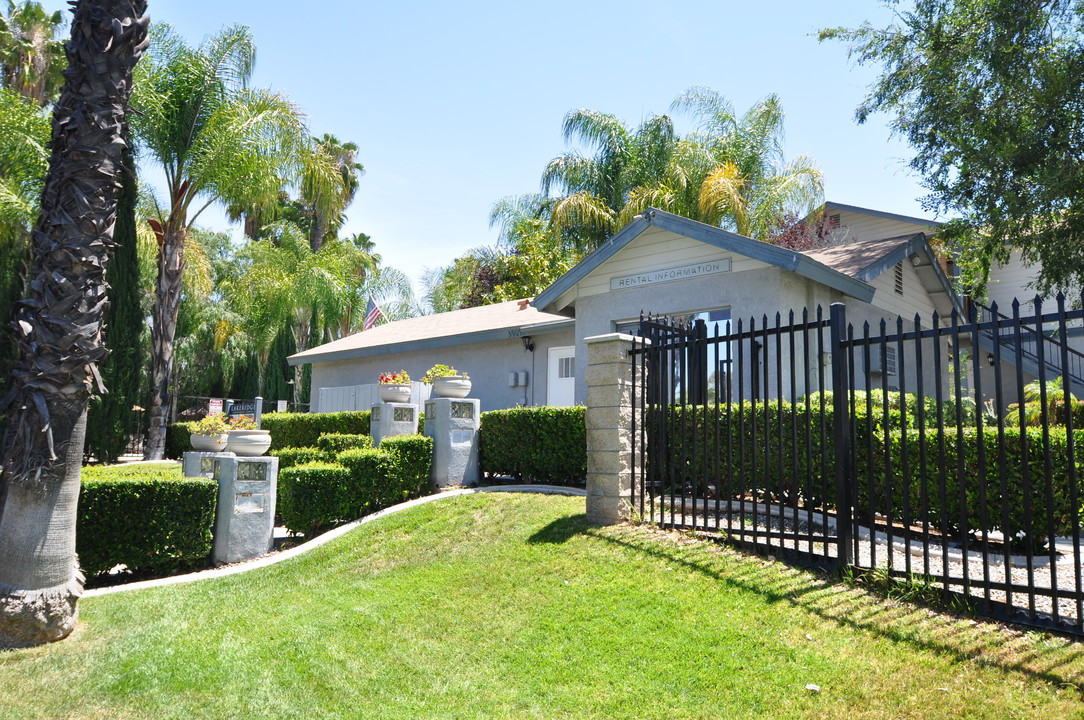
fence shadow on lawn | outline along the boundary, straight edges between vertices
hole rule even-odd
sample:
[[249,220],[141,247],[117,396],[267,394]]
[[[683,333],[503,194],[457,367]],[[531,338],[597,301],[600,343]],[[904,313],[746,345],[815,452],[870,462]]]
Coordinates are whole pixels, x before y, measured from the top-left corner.
[[[710,539],[693,536],[686,532],[660,530],[647,526],[585,527],[591,536],[700,573],[727,586],[764,596],[770,603],[786,603],[837,625],[872,633],[925,650],[946,654],[959,662],[976,660],[1006,672],[1019,672],[1061,686],[1075,687],[1084,699],[1084,644],[1069,638],[962,615],[913,601],[896,601],[869,587],[848,587],[834,574],[792,566],[770,555],[748,554]],[[700,545],[711,555],[689,559],[688,546]],[[673,542],[673,552],[658,543],[661,538]],[[721,552],[729,562],[724,572],[718,560]]]

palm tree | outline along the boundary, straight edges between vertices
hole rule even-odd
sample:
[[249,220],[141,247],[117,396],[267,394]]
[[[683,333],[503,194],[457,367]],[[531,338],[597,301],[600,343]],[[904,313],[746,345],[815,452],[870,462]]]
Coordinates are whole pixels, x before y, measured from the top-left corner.
[[[377,268],[370,255],[349,242],[336,239],[326,242],[318,252],[313,252],[304,233],[293,223],[281,222],[265,228],[271,242],[251,241],[243,253],[245,273],[225,286],[225,292],[241,321],[236,330],[246,333],[256,350],[261,391],[267,361],[272,346],[282,329],[292,329],[297,352],[308,349],[315,339],[327,332],[329,340],[340,336],[344,325],[348,328],[358,306],[364,307],[365,300],[358,291]],[[294,384],[299,385],[299,375]]]
[[310,218],[309,236],[312,252],[318,252],[329,235],[334,235],[343,224],[343,212],[353,200],[359,187],[359,176],[365,172],[363,166],[356,162],[357,147],[353,142],[342,143],[334,135],[324,134],[320,139],[314,141],[314,147],[302,179],[301,188],[301,200]]
[[34,237],[28,297],[17,307],[16,322],[20,361],[13,375],[13,387],[0,406],[11,413],[4,437],[0,488],[0,647],[27,646],[62,639],[74,628],[83,579],[76,562],[74,533],[88,398],[98,379],[97,367],[106,355],[101,339],[106,294],[105,269],[116,214],[119,170],[126,141],[125,120],[135,64],[144,50],[148,18],[144,0],[84,0],[75,5],[65,84],[54,109],[52,152]]
[[246,87],[254,66],[255,48],[247,27],[230,27],[204,42],[198,49],[189,48],[169,26],[159,26],[153,36],[149,61],[140,67],[132,106],[138,111],[132,122],[146,155],[162,166],[166,177],[167,202],[152,221],[159,245],[156,291],[152,319],[150,428],[144,457],[155,460],[164,457],[167,417],[172,381],[174,346],[185,261],[185,237],[189,227],[207,207],[215,203],[246,207],[272,205],[290,177],[297,177],[309,140],[297,108],[283,96]]
[[580,142],[592,149],[594,154],[588,158],[574,151],[551,160],[542,176],[542,194],[548,196],[555,187],[563,192],[551,210],[553,225],[576,241],[580,250],[590,250],[621,225],[621,213],[632,190],[637,187],[662,180],[676,145],[673,124],[669,116],[652,116],[633,131],[613,115],[584,109],[568,112],[562,125],[565,142]]
[[[696,206],[689,206],[687,192],[678,193],[687,200],[679,205],[683,214],[711,225],[726,227],[739,234],[761,240],[769,239],[781,219],[791,212],[805,217],[823,202],[823,178],[810,159],[804,155],[786,163],[782,147],[784,114],[778,96],[772,95],[756,104],[739,118],[728,101],[714,90],[694,86],[674,101],[672,111],[692,113],[698,120],[700,128],[682,141],[685,146],[676,154],[682,160],[667,173],[673,187],[681,191],[695,190]],[[634,214],[647,208],[633,207]],[[660,209],[670,209],[661,203]]]
[[0,77],[6,87],[35,102],[39,107],[43,107],[54,99],[63,79],[61,74],[64,51],[63,44],[57,37],[63,25],[62,14],[59,10],[49,15],[38,2],[25,2],[17,6],[13,0],[8,0],[8,17],[0,17]]
[[[49,118],[36,104],[5,88],[0,88],[0,318],[6,322],[11,316],[11,307],[22,295],[32,225],[37,214],[48,158]],[[8,378],[14,357],[14,346],[4,342],[0,350],[0,377]]]
[[593,149],[593,156],[586,157],[574,152],[554,158],[543,173],[542,192],[548,195],[555,186],[561,191],[551,212],[551,223],[568,237],[582,239],[581,250],[589,250],[651,206],[761,240],[768,240],[788,213],[806,215],[822,202],[823,178],[810,159],[802,156],[786,163],[782,150],[783,114],[778,97],[770,96],[739,117],[725,98],[708,88],[692,88],[672,103],[673,112],[691,112],[699,122],[698,130],[683,138],[676,138],[670,116],[653,116],[633,132],[613,115],[584,110],[573,111],[564,118],[565,141],[580,141]]

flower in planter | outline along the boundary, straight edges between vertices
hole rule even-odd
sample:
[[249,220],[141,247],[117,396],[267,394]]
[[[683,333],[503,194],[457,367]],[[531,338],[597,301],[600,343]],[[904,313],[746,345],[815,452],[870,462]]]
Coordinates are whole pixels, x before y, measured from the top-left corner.
[[252,430],[256,429],[255,417],[242,415],[229,419],[229,430]]
[[437,364],[428,370],[425,376],[423,377],[422,382],[426,384],[432,384],[436,379],[441,377],[456,376],[467,377],[468,373],[458,371],[453,367],[443,364]]
[[214,437],[220,435],[226,434],[231,428],[228,418],[223,415],[209,415],[194,423],[194,427],[192,434]]
[[412,381],[409,375],[405,370],[401,370],[396,372],[381,373],[379,377],[379,384],[383,385],[394,384],[408,384]]

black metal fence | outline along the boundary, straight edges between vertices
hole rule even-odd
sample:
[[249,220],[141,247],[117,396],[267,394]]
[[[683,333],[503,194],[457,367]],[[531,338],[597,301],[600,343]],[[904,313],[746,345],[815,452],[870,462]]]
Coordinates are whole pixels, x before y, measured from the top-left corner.
[[964,314],[852,326],[842,304],[802,314],[688,326],[662,318],[644,317],[633,353],[634,390],[633,507],[642,517],[662,525],[722,533],[734,541],[766,547],[807,564],[881,571],[962,596],[981,614],[1084,636],[1084,593],[1079,445],[1084,441],[1084,403],[1067,402],[1079,382],[1074,361],[1084,309],[1068,309],[1060,296],[1051,312],[1036,298],[1025,316],[1017,302],[1009,315],[974,305]]

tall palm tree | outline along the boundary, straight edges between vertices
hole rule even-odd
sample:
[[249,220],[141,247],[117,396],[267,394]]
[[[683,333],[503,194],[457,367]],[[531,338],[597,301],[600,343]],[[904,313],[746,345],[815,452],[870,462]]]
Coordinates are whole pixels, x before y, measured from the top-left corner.
[[154,459],[164,458],[167,418],[172,382],[174,346],[185,261],[185,237],[190,225],[212,204],[256,206],[273,204],[290,177],[297,177],[309,140],[298,109],[283,96],[247,87],[255,62],[255,47],[247,27],[229,27],[193,50],[169,26],[159,26],[153,35],[148,61],[140,67],[132,106],[138,110],[132,124],[147,155],[161,166],[166,176],[167,203],[151,222],[159,242],[156,292],[152,323],[150,428],[144,457]]
[[567,114],[564,124],[564,140],[582,142],[594,151],[590,157],[572,151],[552,160],[543,173],[542,192],[548,196],[554,188],[560,190],[551,214],[551,223],[569,237],[583,239],[581,249],[589,250],[647,208],[656,207],[765,241],[777,230],[779,219],[790,213],[807,214],[822,202],[823,179],[809,158],[801,156],[787,163],[782,148],[784,114],[777,96],[770,96],[739,117],[725,97],[708,88],[692,88],[672,103],[672,112],[690,112],[698,121],[698,129],[684,138],[676,137],[670,116],[652,116],[634,131],[612,115],[580,109]]
[[74,627],[83,580],[75,558],[75,524],[88,397],[98,381],[97,367],[106,354],[101,339],[106,293],[105,270],[116,211],[122,153],[126,145],[126,117],[134,67],[144,48],[148,21],[145,0],[83,0],[75,5],[65,84],[53,113],[52,152],[33,242],[29,296],[20,303],[15,319],[21,360],[14,373],[13,386],[0,405],[11,413],[4,438],[0,487],[0,646],[30,646],[66,637]]
[[6,17],[0,15],[0,76],[5,86],[34,101],[39,107],[43,107],[53,100],[62,83],[62,61],[64,54],[63,43],[57,37],[63,25],[62,12],[47,13],[38,2],[29,1],[17,6],[13,0],[7,0],[8,12]]
[[352,142],[343,143],[332,134],[325,134],[314,142],[314,147],[301,182],[301,200],[310,216],[309,238],[312,251],[318,252],[329,235],[337,232],[343,223],[343,212],[353,200],[359,187],[359,176],[365,172],[363,166],[356,161],[358,147]]
[[[691,113],[699,122],[698,130],[683,140],[685,145],[677,155],[682,161],[668,173],[675,188],[696,189],[696,207],[682,203],[683,214],[711,225],[726,227],[742,235],[765,241],[777,227],[779,219],[791,212],[805,217],[823,202],[823,179],[810,158],[801,155],[787,163],[783,150],[784,113],[778,96],[770,95],[739,117],[725,98],[710,88],[694,87],[679,96],[672,105],[672,111]],[[633,208],[636,213],[645,208]]]
[[581,250],[590,250],[620,226],[621,212],[633,188],[663,179],[676,143],[672,120],[667,116],[652,116],[633,131],[613,115],[579,108],[566,114],[563,125],[565,142],[579,142],[592,149],[593,155],[587,157],[573,150],[550,161],[542,176],[542,194],[548,196],[556,188],[561,194],[551,211],[553,224],[577,242]]
[[292,329],[297,352],[305,350],[326,332],[331,340],[340,334],[345,321],[347,328],[358,304],[365,305],[359,291],[376,267],[370,255],[349,242],[337,239],[325,243],[318,252],[313,252],[304,233],[293,223],[281,222],[266,228],[270,242],[250,242],[243,254],[246,272],[226,285],[226,294],[242,321],[236,329],[247,334],[256,350],[261,390],[267,361],[272,345],[282,330]]

